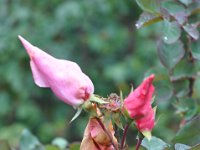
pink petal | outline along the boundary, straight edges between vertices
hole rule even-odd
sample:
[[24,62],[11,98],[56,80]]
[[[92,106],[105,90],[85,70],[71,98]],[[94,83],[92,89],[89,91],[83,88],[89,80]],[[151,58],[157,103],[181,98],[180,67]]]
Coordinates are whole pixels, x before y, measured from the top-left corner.
[[154,75],[151,75],[142,82],[134,91],[130,93],[126,99],[124,101],[124,105],[125,109],[129,112],[129,116],[130,115],[132,119],[136,119],[136,118],[144,116],[147,112],[147,110],[146,108],[150,107],[151,103],[152,96],[154,92],[154,86],[152,84],[154,77]]
[[67,60],[57,59],[48,54],[40,49],[34,46],[20,36],[19,37],[20,39],[30,57],[30,62],[34,80],[37,85],[41,87],[49,87],[53,91],[55,95],[63,101],[70,105],[77,106],[81,104],[90,97],[90,96],[94,91],[94,86],[92,82],[89,77],[82,72],[79,66],[75,63]]

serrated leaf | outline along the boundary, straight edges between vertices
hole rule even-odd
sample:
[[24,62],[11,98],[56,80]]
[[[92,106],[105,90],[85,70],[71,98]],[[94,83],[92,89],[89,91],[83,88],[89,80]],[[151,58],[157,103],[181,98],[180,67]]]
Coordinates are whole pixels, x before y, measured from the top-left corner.
[[190,98],[191,99],[187,98],[182,98],[181,100],[180,98],[179,104],[178,102],[175,106],[177,109],[178,113],[184,114],[185,119],[188,120],[189,120],[196,115],[197,111],[197,105],[194,100]]
[[77,120],[77,117],[81,114],[82,110],[82,107],[79,107],[77,110],[77,111],[73,118],[71,119],[70,123],[72,123],[76,118]]
[[137,22],[136,21],[136,25],[135,25],[137,29],[141,28],[141,27],[145,26],[158,22],[162,20],[162,17],[157,15],[151,14],[153,13],[143,12],[140,16]]
[[167,44],[160,40],[158,44],[157,49],[158,55],[162,64],[167,68],[170,70],[174,68],[178,62],[182,59],[185,53],[183,45],[181,41],[178,41],[172,44]]
[[137,3],[141,9],[147,12],[152,13],[159,13],[160,8],[159,5],[159,1],[157,0],[136,0]]
[[192,147],[189,146],[184,144],[176,143],[178,144],[175,144],[174,148],[175,146],[175,150],[190,150],[188,149]]
[[197,40],[199,39],[199,32],[196,27],[196,26],[191,24],[187,24],[183,26],[184,29],[189,35],[190,36],[194,39]]
[[191,50],[191,51],[193,58],[200,60],[200,38],[199,40],[191,42],[191,48],[190,46]]
[[181,143],[191,145],[195,145],[199,143],[200,143],[200,116],[197,116],[197,117],[188,122],[188,123],[179,130],[175,136],[172,141],[174,143]]
[[147,149],[148,150],[162,150],[170,146],[168,145],[170,144],[168,144],[162,140],[156,137],[152,136],[151,140],[149,140],[146,138],[143,139],[141,145]]
[[167,12],[175,18],[178,22],[178,23],[182,25],[185,21],[186,23],[187,18],[187,14],[186,10],[183,5],[180,5],[182,4],[175,2],[177,1],[170,0],[166,0],[168,1],[164,1],[162,2],[162,6],[166,11],[167,9]]
[[164,20],[163,36],[163,41],[168,44],[171,44],[175,42],[179,39],[181,35],[181,31],[180,27],[177,22],[173,21],[174,22],[169,22],[168,20]]
[[20,139],[20,145],[19,143],[20,149],[21,150],[44,150],[44,147],[43,146],[39,141],[36,136],[33,135],[28,129],[24,129],[22,133],[22,135]]

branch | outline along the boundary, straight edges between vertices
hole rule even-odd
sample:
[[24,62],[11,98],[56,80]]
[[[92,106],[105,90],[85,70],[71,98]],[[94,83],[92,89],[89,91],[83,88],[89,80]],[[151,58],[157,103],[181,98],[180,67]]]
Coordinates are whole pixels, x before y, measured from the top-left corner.
[[105,127],[101,120],[97,117],[95,118],[101,127],[108,136],[110,139],[112,144],[115,149],[115,150],[119,150],[117,146],[115,144],[113,140],[112,136]]

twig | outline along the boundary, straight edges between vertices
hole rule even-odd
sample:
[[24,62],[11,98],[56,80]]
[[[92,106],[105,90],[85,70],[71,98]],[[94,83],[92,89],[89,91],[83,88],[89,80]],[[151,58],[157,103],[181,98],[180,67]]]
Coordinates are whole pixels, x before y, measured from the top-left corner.
[[113,140],[112,136],[107,130],[101,120],[97,117],[95,118],[101,127],[108,136],[110,139],[112,144],[115,149],[115,150],[119,150],[117,146],[115,144]]
[[141,141],[139,137],[137,138],[138,142],[137,140],[136,150],[139,150],[139,148],[141,144],[142,140]]
[[123,134],[122,140],[121,143],[121,148],[123,149],[125,142],[127,134],[128,129],[130,125],[131,124],[127,124],[125,127]]

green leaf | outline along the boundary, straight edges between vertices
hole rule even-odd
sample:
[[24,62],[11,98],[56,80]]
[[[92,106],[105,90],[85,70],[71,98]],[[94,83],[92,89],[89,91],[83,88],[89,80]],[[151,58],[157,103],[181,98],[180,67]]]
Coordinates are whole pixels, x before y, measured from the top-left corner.
[[176,81],[180,81],[185,78],[186,79],[188,77],[194,77],[199,69],[199,67],[195,66],[194,68],[194,64],[191,62],[190,62],[186,59],[182,59],[176,66],[173,71],[173,77],[171,77],[171,80]]
[[4,140],[0,140],[0,150],[11,150],[9,145],[8,142],[9,141]]
[[185,52],[184,49],[183,45],[181,41],[178,41],[172,44],[167,44],[160,40],[158,44],[157,50],[158,54],[159,57],[161,62],[164,66],[170,70],[174,68],[177,63],[183,58]]
[[162,107],[167,107],[167,106],[169,102],[168,100],[172,97],[173,93],[172,88],[169,83],[162,82],[160,81],[161,82],[156,82],[155,86],[156,90],[155,89],[156,99],[157,103],[158,101],[159,109],[160,107],[164,108]]
[[198,40],[199,36],[199,31],[198,31],[196,26],[191,24],[185,24],[187,25],[183,26],[183,28],[189,35],[189,37],[190,35],[193,39]]
[[69,145],[69,150],[80,150],[80,143],[73,143]]
[[200,60],[200,38],[199,40],[191,42],[191,51],[193,58]]
[[58,147],[62,150],[66,148],[68,144],[68,140],[67,142],[64,138],[58,137],[56,138],[52,141],[52,145],[54,145]]
[[179,1],[188,6],[189,5],[192,3],[192,0],[179,0]]
[[178,143],[176,144],[175,145],[175,150],[187,150],[191,147],[190,146],[183,144]]
[[164,20],[163,36],[163,39],[165,43],[170,44],[174,43],[175,42],[179,39],[181,35],[181,31],[180,27],[177,22],[173,21],[174,22],[169,22],[168,20]]
[[20,150],[44,150],[44,147],[43,146],[39,141],[28,129],[24,129],[22,133],[22,135],[20,139]]
[[60,150],[60,148],[56,146],[52,145],[46,145],[45,148],[45,150]]
[[171,79],[172,82],[173,80],[173,86],[175,90],[176,94],[176,95],[178,98],[182,98],[187,97],[190,91],[189,86],[189,81],[184,79],[180,79],[175,77],[174,79],[174,77],[170,77]]
[[136,25],[137,30],[138,29],[144,26],[147,26],[154,23],[158,22],[162,20],[162,17],[157,15],[151,14],[153,13],[143,12],[140,16],[138,22],[137,20],[135,27]]
[[181,143],[190,145],[194,145],[200,143],[200,116],[197,116],[197,117],[188,122],[188,123],[179,130],[175,136],[172,141],[174,143]]
[[183,5],[180,5],[182,4],[176,2],[173,0],[165,0],[167,1],[163,1],[162,4],[161,4],[164,9],[168,11],[167,12],[171,15],[177,20],[179,24],[184,24],[182,23],[186,22],[187,18],[187,15],[186,10]]
[[184,98],[180,99],[180,102],[174,106],[177,108],[177,112],[183,114],[184,114],[185,119],[188,120],[189,120],[196,115],[198,109],[197,106],[196,102],[192,99],[190,98]]
[[79,107],[77,110],[77,111],[73,118],[71,119],[70,123],[72,123],[76,118],[77,120],[77,117],[81,114],[82,110],[82,107]]
[[188,16],[192,16],[198,14],[199,14],[200,10],[200,5],[199,1],[194,1],[191,3],[192,4],[188,6],[187,10]]
[[149,140],[146,138],[145,137],[142,141],[142,144],[140,144],[148,150],[162,150],[169,147],[169,144],[168,144],[162,140],[156,137],[152,136],[151,140]]
[[157,0],[136,0],[137,3],[141,9],[147,12],[152,13],[158,13],[160,9],[159,6],[159,1]]

